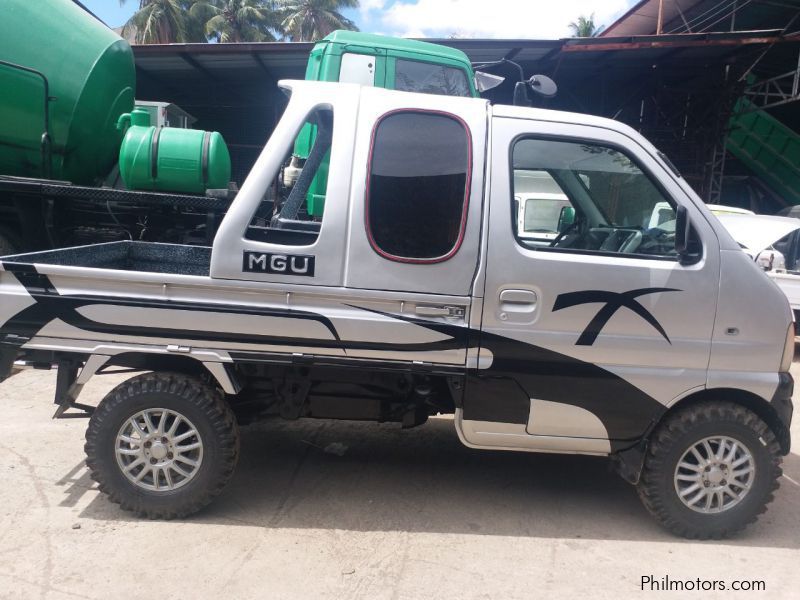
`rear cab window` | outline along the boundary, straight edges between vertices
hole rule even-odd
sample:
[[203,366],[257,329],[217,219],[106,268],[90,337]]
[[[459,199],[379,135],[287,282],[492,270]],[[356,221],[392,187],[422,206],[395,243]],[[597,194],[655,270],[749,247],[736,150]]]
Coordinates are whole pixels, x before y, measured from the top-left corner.
[[289,151],[283,161],[284,168],[281,177],[276,178],[266,191],[258,208],[251,219],[244,237],[249,240],[292,246],[307,246],[316,242],[319,236],[324,216],[321,210],[316,214],[309,210],[313,200],[320,204],[324,203],[333,131],[333,112],[326,109],[317,109],[308,116],[302,130],[307,136],[309,146],[307,158],[296,163],[292,162],[293,151]]
[[431,263],[445,261],[457,253],[464,236],[469,199],[471,152],[471,138],[466,124],[457,117],[444,113],[415,110],[401,110],[384,115],[375,126],[372,139],[365,211],[365,225],[371,246],[382,257],[399,262]]

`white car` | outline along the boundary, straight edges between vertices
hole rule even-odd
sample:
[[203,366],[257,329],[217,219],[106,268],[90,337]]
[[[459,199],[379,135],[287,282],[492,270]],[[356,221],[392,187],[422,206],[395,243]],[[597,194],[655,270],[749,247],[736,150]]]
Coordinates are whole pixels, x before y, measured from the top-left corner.
[[708,208],[715,216],[730,215],[755,215],[755,212],[747,209],[731,206],[712,204],[707,204]]
[[[655,204],[649,220],[648,226],[651,228],[659,228],[672,231],[674,227],[675,213],[673,207],[667,202],[659,202]],[[706,204],[711,213],[718,217],[725,215],[754,215],[757,214],[750,210],[732,206],[712,204]]]
[[800,231],[800,219],[780,216],[736,214],[722,214],[717,217],[734,239],[742,246],[744,251],[756,261],[778,285],[786,295],[795,316],[796,324],[800,319],[800,271],[795,263],[798,244],[794,239],[799,235],[794,232]]
[[517,235],[537,245],[548,246],[558,237],[559,233],[566,224],[571,224],[574,219],[565,219],[566,215],[575,214],[564,210],[571,208],[571,203],[560,187],[547,172],[518,170],[514,175],[515,202],[517,213]]

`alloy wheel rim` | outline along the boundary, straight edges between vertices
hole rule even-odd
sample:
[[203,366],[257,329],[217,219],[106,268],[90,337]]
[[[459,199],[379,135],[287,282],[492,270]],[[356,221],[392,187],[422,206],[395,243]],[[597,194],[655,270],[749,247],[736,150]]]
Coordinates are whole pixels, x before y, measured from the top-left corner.
[[120,428],[116,437],[115,452],[118,465],[125,477],[136,486],[149,491],[168,492],[178,489],[189,483],[198,474],[203,458],[203,443],[197,429],[192,422],[183,415],[173,410],[162,408],[152,408],[138,412],[127,419]]
[[729,510],[739,504],[746,496],[752,487],[756,472],[755,460],[748,447],[740,441],[727,436],[711,436],[702,439],[687,449],[677,464],[674,475],[674,486],[679,498],[684,505],[694,511],[705,514],[720,513]]

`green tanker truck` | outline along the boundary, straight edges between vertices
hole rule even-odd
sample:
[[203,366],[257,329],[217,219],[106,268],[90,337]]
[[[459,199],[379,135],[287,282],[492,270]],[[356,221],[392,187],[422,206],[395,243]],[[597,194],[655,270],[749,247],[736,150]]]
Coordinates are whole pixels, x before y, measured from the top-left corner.
[[[135,109],[135,65],[130,45],[70,0],[49,0],[47,7],[29,0],[5,0],[3,17],[0,21],[0,230],[0,256],[17,250],[80,244],[142,235],[143,228],[134,225],[146,221],[150,237],[167,241],[183,241],[206,224],[208,210],[223,211],[229,203],[230,156],[220,133],[170,127],[156,127],[147,108]],[[125,206],[125,216],[115,214],[113,207]],[[48,50],[56,38],[59,42],[58,52]],[[210,190],[222,190],[211,196],[205,194]],[[126,215],[134,223],[122,223]]]
[[[32,250],[129,239],[209,245],[235,193],[230,179],[230,156],[220,133],[168,127],[152,120],[152,104],[135,108],[135,69],[132,50],[127,43],[71,0],[50,0],[45,11],[40,4],[24,0],[6,0],[0,26],[0,256],[20,250]],[[502,82],[502,78],[475,71],[464,52],[428,43],[338,30],[316,44],[310,55],[306,79],[349,82],[408,91],[471,97]],[[289,215],[281,199],[288,195],[317,137],[315,125],[300,132],[294,151],[274,189],[268,219],[320,218],[324,209],[325,160],[301,207],[295,202]],[[528,91],[544,91],[534,78],[515,87],[515,102],[527,102]],[[58,52],[44,51],[52,46],[52,40],[59,40]]]

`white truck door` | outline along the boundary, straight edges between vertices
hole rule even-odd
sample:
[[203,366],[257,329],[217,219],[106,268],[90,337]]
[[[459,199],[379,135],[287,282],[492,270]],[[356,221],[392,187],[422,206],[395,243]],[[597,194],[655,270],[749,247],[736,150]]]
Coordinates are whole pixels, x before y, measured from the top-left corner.
[[386,342],[383,356],[393,360],[411,360],[435,364],[464,365],[467,352],[472,291],[479,260],[487,106],[482,100],[394,92],[363,88],[350,199],[350,232],[345,283],[354,305],[370,311]]
[[[718,287],[719,263],[717,240],[704,216],[664,167],[640,144],[623,133],[602,128],[535,120],[493,117],[492,125],[492,171],[485,292],[479,366],[469,379],[461,417],[473,444],[488,443],[485,435],[510,434],[509,446],[520,445],[520,435],[528,435],[527,447],[602,452],[639,438],[672,400],[705,384]],[[529,238],[517,230],[514,184],[525,171],[546,172],[575,209],[575,220],[550,241]],[[652,213],[664,204],[686,206],[700,246],[698,259],[682,265],[674,249],[674,220],[650,228]]]

